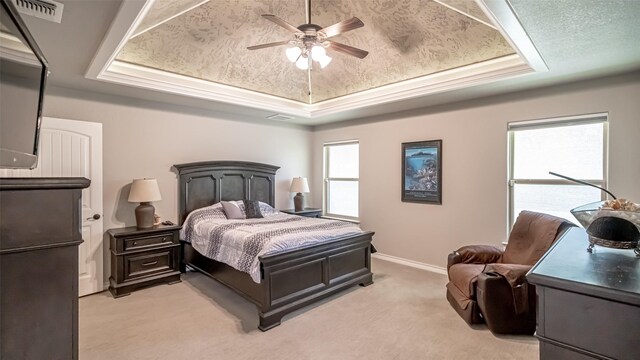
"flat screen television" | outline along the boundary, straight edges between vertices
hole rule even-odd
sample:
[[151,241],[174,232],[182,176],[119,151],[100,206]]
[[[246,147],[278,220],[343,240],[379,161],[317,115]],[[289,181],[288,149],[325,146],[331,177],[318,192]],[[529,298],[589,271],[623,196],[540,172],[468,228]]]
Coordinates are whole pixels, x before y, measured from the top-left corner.
[[38,143],[42,111],[44,91],[48,74],[48,64],[11,0],[0,0],[2,5],[0,19],[0,168],[33,168],[37,165]]

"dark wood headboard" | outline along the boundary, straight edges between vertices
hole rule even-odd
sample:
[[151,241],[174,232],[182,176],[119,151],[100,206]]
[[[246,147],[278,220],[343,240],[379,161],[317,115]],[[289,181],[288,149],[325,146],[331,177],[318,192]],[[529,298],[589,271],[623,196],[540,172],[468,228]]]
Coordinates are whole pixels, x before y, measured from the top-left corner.
[[271,165],[251,162],[237,161],[208,161],[173,165],[178,170],[179,180],[178,202],[179,214],[179,221],[181,225],[190,212],[196,209],[214,204],[221,201],[241,200],[245,199],[262,201],[274,207],[275,197],[275,175],[279,167]]

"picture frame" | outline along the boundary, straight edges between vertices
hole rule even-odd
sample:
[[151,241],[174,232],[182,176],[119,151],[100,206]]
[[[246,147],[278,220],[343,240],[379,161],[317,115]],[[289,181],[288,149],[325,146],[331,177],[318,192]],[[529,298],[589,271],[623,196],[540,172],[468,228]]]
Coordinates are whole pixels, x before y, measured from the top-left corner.
[[428,141],[423,141],[402,143],[402,165],[401,198],[402,202],[410,202],[442,205],[442,140],[430,140]]

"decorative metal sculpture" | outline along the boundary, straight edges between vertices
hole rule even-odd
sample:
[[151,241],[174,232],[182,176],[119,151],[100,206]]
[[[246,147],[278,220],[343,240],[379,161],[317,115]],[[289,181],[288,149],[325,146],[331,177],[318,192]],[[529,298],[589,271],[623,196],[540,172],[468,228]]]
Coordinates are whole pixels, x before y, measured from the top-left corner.
[[589,243],[588,252],[592,253],[595,245],[612,248],[621,249],[634,249],[635,254],[640,257],[640,205],[624,199],[618,199],[609,191],[601,187],[592,184],[555,173],[550,172],[551,175],[557,176],[577,183],[594,187],[606,192],[614,199],[591,203],[572,209],[571,212],[576,219],[585,227],[589,236]]

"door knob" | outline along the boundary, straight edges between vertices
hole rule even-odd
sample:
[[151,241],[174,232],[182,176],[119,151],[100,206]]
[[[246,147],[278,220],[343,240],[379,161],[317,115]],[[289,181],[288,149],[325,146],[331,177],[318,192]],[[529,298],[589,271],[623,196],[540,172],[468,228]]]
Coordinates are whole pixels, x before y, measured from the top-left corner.
[[86,219],[87,220],[97,220],[101,218],[101,215],[99,214],[94,214],[93,216]]

